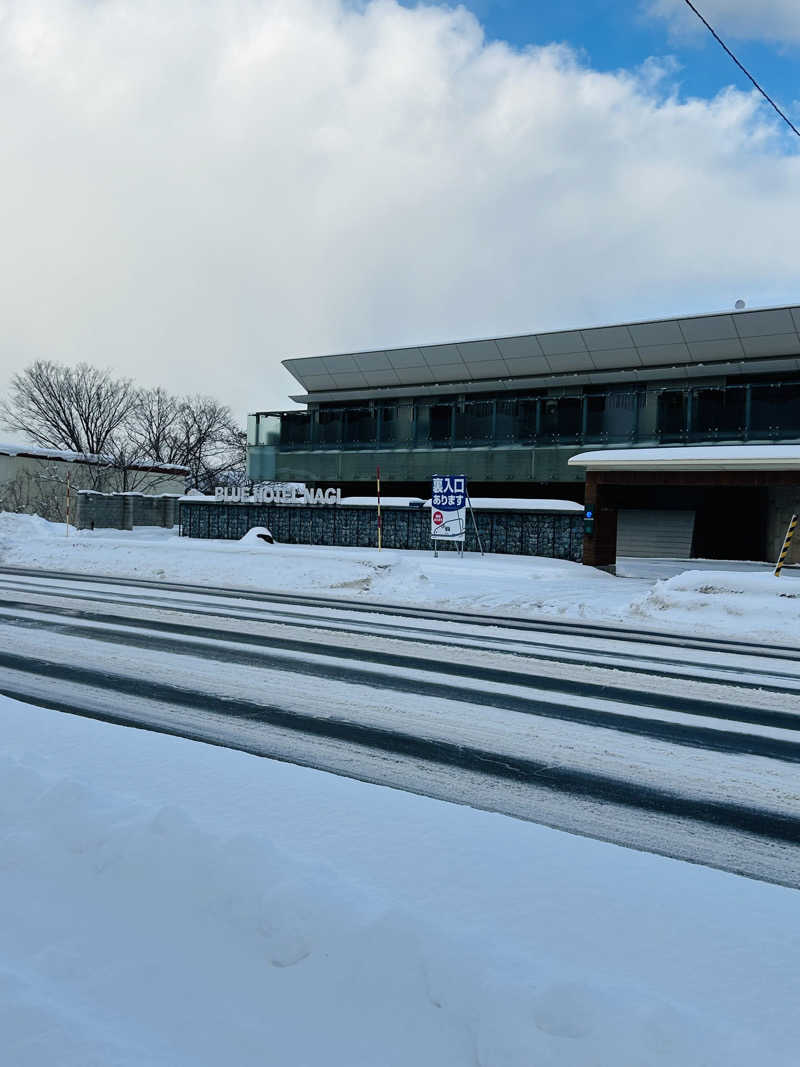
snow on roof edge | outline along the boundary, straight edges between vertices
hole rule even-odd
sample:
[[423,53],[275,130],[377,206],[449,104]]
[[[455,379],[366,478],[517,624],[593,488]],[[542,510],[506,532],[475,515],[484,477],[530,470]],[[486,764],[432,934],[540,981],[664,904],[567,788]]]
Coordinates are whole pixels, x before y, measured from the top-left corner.
[[758,445],[726,445],[668,446],[646,448],[610,449],[579,453],[568,460],[568,465],[585,467],[589,469],[661,468],[684,469],[745,469],[750,468],[791,469],[800,468],[800,444],[766,444]]
[[[113,459],[109,456],[43,447],[18,444],[0,443],[0,455],[12,457],[39,459],[48,459],[56,461],[91,464],[98,464],[113,465]],[[128,464],[129,469],[141,470],[156,473],[175,473],[188,474],[189,468],[181,465],[157,462],[150,463],[146,462]]]

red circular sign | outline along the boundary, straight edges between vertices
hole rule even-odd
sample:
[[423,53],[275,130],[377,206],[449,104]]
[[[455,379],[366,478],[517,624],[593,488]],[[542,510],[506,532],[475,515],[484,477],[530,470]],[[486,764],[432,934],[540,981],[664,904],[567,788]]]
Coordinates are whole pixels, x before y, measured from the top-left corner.
[[435,525],[438,525],[444,522],[444,518],[443,514],[439,511],[435,511],[433,515],[433,521]]

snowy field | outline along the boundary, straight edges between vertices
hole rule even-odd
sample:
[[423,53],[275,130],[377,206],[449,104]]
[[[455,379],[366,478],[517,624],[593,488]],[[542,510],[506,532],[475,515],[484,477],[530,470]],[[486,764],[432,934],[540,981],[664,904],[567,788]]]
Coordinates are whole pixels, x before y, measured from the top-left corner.
[[209,746],[50,712],[0,698],[4,742],[0,770],[3,839],[0,854],[0,1025],[4,1063],[18,1067],[179,1067],[272,1065],[290,1067],[714,1067],[795,1066],[800,1039],[800,897],[797,892],[563,833],[516,820]]
[[425,606],[496,614],[500,617],[551,617],[614,623],[646,629],[673,629],[688,633],[735,637],[760,643],[800,644],[800,582],[795,570],[778,579],[755,563],[752,570],[692,569],[658,581],[614,576],[576,564],[537,557],[489,556],[442,554],[437,559],[425,552],[268,544],[250,534],[241,542],[180,539],[175,531],[141,527],[133,531],[74,531],[67,536],[65,527],[30,516],[0,513],[0,564],[278,592],[293,592],[351,598],[355,601]]

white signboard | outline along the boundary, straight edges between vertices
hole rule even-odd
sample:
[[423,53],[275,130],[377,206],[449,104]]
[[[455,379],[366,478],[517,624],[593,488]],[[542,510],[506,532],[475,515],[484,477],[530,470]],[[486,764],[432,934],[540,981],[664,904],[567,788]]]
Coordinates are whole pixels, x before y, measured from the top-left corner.
[[466,526],[466,505],[467,497],[465,476],[454,476],[434,476],[432,482],[431,513],[431,537],[435,542],[444,540],[463,542],[465,538]]
[[341,503],[341,489],[308,489],[295,486],[257,486],[252,489],[245,487],[216,487],[215,492],[216,501],[227,503],[292,504],[332,505]]

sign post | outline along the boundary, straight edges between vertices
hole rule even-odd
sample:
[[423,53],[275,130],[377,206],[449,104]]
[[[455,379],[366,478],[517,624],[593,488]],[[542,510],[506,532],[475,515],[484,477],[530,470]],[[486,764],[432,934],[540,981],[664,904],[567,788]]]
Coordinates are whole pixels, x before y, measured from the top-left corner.
[[484,553],[482,542],[475,517],[474,512],[469,494],[467,492],[467,501],[470,513],[481,556],[483,559]]
[[431,538],[436,556],[438,553],[438,544],[443,541],[456,542],[460,556],[463,552],[466,529],[466,506],[467,496],[465,476],[447,476],[439,475],[432,478],[431,517]]

